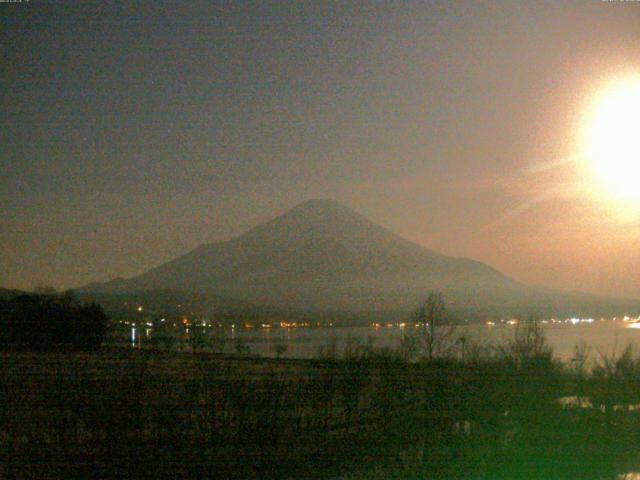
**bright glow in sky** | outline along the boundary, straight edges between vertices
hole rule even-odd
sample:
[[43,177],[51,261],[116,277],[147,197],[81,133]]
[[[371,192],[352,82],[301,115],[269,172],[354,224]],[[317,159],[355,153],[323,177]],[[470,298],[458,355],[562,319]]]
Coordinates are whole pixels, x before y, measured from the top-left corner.
[[402,236],[441,253],[481,260],[522,282],[606,294],[640,296],[640,214],[631,217],[631,205],[640,213],[638,141],[639,94],[623,80],[640,71],[640,2],[562,2],[558,0],[467,2],[409,0],[405,2],[284,2],[210,2],[22,2],[1,4],[0,22],[3,26],[0,125],[0,287],[30,288],[43,283],[65,288],[137,274],[186,253],[200,244],[230,239],[310,198],[334,198]]
[[624,211],[640,211],[640,74],[616,80],[599,94],[588,112],[586,124],[583,131],[584,155],[595,181],[602,184],[606,196],[616,201]]

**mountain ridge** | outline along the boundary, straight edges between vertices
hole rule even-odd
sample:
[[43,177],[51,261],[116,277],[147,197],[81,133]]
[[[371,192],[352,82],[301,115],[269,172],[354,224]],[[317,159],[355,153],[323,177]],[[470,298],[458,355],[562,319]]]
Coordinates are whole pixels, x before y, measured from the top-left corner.
[[463,311],[516,313],[562,303],[561,292],[554,293],[522,284],[486,264],[470,258],[447,256],[416,244],[371,221],[350,208],[333,200],[313,199],[297,205],[288,211],[229,240],[201,245],[183,255],[128,279],[117,279],[101,284],[91,284],[82,290],[110,293],[120,293],[157,289],[166,289],[214,294],[261,305],[305,311],[409,311],[429,290],[440,290],[446,293],[449,303],[456,309]]

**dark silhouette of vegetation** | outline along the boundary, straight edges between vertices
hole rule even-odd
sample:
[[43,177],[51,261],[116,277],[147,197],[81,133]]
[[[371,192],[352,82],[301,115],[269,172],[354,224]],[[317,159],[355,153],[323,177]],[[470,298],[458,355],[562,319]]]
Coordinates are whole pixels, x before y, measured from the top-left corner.
[[221,332],[217,331],[211,336],[210,341],[210,345],[213,352],[218,353],[223,353],[225,349],[227,342],[227,338],[224,333],[225,332]]
[[201,326],[194,323],[192,327],[188,332],[188,342],[191,348],[193,353],[204,350],[210,344],[209,337],[205,328]]
[[279,359],[283,354],[287,352],[288,348],[288,346],[282,339],[278,339],[274,345],[273,347],[274,351],[276,354],[276,358]]
[[335,335],[331,335],[325,344],[318,346],[318,358],[324,360],[336,360],[338,357],[338,340]]
[[71,290],[57,295],[48,289],[45,293],[21,293],[0,299],[0,348],[7,350],[28,350],[43,351],[50,350],[89,351],[98,349],[105,338],[108,319],[100,306],[93,303],[80,303]]
[[448,318],[444,296],[442,292],[430,292],[424,302],[419,306],[414,315],[414,319],[421,327],[419,337],[419,346],[427,360],[431,361],[437,356],[446,355],[450,354],[456,343],[455,334],[455,326],[451,324]]
[[251,352],[251,348],[243,338],[237,337],[239,338],[236,338],[234,343],[234,347],[236,354],[241,355],[247,355]]
[[[0,367],[0,440],[0,473],[3,477],[98,478],[465,478],[520,479],[579,478],[589,480],[615,478],[640,469],[640,462],[630,445],[635,445],[640,414],[640,356],[629,347],[619,355],[603,356],[590,368],[587,347],[578,346],[574,360],[562,365],[554,357],[536,321],[523,322],[508,345],[493,348],[453,338],[454,349],[414,361],[411,344],[397,348],[377,347],[373,340],[348,339],[339,355],[335,340],[322,349],[322,358],[311,360],[279,360],[242,356],[115,348],[91,355],[48,352],[34,358],[32,353],[4,353]],[[241,341],[235,343],[236,353],[246,353]]]
[[352,342],[348,360],[310,361],[239,359],[231,360],[205,354],[157,353],[150,350],[114,350],[91,356],[47,353],[46,362],[33,364],[25,371],[25,354],[5,355],[0,372],[0,400],[7,408],[0,410],[0,427],[4,441],[0,444],[5,476],[53,477],[200,478],[333,478],[339,475],[348,478],[532,478],[612,478],[637,468],[640,463],[630,452],[640,414],[629,406],[638,401],[637,374],[638,357],[631,351],[602,361],[593,373],[584,374],[586,396],[593,406],[581,407],[560,400],[575,394],[575,376],[569,366],[533,361],[542,350],[521,349],[521,340],[514,339],[512,348],[467,355],[465,364],[453,358],[437,358],[430,362],[406,363],[387,349],[378,349],[370,342]]
[[553,357],[552,349],[548,346],[545,335],[537,321],[533,318],[529,318],[528,320],[517,325],[514,337],[515,338],[502,348],[502,353],[505,358],[509,359],[521,367],[531,363],[538,363],[551,364]]

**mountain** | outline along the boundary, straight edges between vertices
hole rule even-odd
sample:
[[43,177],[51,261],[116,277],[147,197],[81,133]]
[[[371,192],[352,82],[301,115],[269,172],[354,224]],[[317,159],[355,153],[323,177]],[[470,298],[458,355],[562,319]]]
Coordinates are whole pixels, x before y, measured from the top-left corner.
[[374,223],[342,204],[329,200],[310,200],[299,205],[284,214],[229,241],[202,245],[184,255],[132,278],[126,279],[119,278],[103,284],[91,284],[81,290],[85,292],[120,293],[162,289],[212,294],[276,308],[302,312],[366,313],[405,312],[412,308],[431,290],[443,290],[452,309],[464,315],[494,316],[539,311],[552,312],[567,309],[575,314],[585,305],[599,306],[603,299],[581,294],[570,294],[526,286],[514,280],[485,264],[471,259],[446,256],[413,243]]

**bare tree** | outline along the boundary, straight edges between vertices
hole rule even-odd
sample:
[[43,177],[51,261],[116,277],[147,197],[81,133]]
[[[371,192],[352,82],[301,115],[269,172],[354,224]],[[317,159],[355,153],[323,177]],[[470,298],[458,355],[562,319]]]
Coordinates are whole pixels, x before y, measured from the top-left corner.
[[432,360],[436,356],[447,355],[454,348],[456,343],[455,332],[455,327],[448,322],[447,313],[443,292],[431,292],[417,310],[415,315],[417,323],[419,323],[422,330],[422,346],[428,360]]
[[418,338],[412,329],[409,330],[405,329],[402,333],[397,351],[398,356],[405,362],[409,362],[414,359],[418,351]]
[[544,332],[537,321],[533,316],[517,325],[514,338],[502,349],[506,357],[512,359],[517,365],[521,366],[535,362],[542,362],[550,363],[553,357],[553,353],[547,342]]

